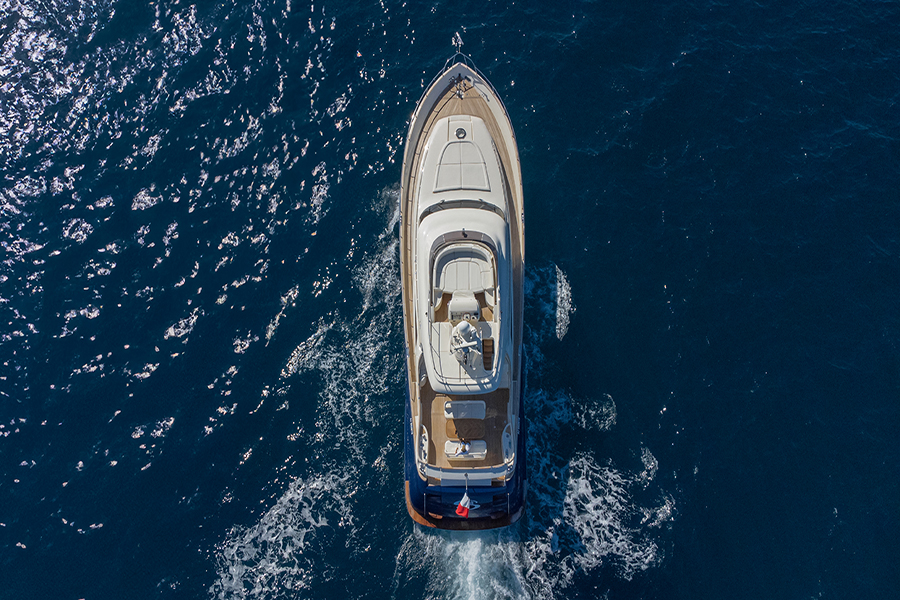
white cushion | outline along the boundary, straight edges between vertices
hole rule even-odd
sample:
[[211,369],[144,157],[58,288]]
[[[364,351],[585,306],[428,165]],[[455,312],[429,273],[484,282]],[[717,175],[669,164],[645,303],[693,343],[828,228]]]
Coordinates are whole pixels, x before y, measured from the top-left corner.
[[484,419],[486,412],[486,405],[484,401],[447,401],[444,405],[444,416],[448,419]]

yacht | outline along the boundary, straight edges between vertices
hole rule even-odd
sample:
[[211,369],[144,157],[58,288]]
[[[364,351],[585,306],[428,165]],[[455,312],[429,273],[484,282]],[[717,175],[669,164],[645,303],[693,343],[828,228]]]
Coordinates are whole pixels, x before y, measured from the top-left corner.
[[405,434],[405,495],[409,515],[420,525],[442,529],[474,530],[504,527],[516,521],[523,514],[526,485],[522,371],[524,234],[522,182],[518,149],[510,118],[497,92],[467,56],[458,52],[425,90],[412,115],[404,150],[401,189],[400,255],[404,330],[407,354],[407,392]]

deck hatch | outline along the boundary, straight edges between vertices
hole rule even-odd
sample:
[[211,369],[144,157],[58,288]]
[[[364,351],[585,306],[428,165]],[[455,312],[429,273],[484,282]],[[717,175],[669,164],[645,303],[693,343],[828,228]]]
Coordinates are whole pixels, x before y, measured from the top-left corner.
[[436,173],[434,189],[434,193],[456,190],[473,190],[489,192],[490,188],[486,165],[481,151],[475,143],[466,140],[448,142],[443,150]]

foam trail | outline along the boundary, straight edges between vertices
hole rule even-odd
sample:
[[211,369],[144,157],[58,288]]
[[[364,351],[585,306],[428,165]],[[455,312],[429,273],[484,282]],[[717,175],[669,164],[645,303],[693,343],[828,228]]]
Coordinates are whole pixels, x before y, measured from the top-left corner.
[[[424,582],[425,598],[433,599],[474,600],[532,598],[531,590],[522,583],[526,581],[523,547],[516,535],[517,530],[474,532],[451,532],[428,530],[417,526],[406,540],[397,561],[393,598],[407,597],[412,592],[405,587],[420,587]],[[418,573],[425,564],[426,573]]]
[[528,318],[526,328],[531,339],[531,350],[537,350],[541,342],[554,336],[561,341],[568,332],[571,316],[575,311],[571,287],[565,274],[559,266],[552,264],[541,268],[526,267],[525,293],[526,297],[526,315],[539,314],[539,319]]
[[[360,257],[358,266],[351,268],[353,283],[362,296],[362,307],[350,319],[336,312],[334,317],[318,319],[310,336],[293,350],[281,371],[279,387],[283,390],[292,376],[314,370],[322,389],[319,394],[316,426],[321,441],[326,441],[333,446],[335,441],[359,462],[370,447],[371,430],[383,412],[370,398],[391,391],[392,379],[398,379],[403,370],[402,346],[398,346],[398,340],[385,333],[392,330],[400,319],[398,254],[396,237],[391,234],[399,217],[398,208],[399,191],[389,187],[381,193],[372,208],[387,222],[376,244],[376,250]],[[285,310],[272,321],[277,322]]]
[[589,571],[601,565],[606,558],[613,559],[624,579],[631,579],[635,573],[653,566],[658,561],[658,546],[651,540],[642,538],[641,533],[627,524],[634,511],[628,490],[635,479],[610,467],[597,465],[592,456],[580,455],[570,465],[564,512],[564,520],[572,529],[579,543],[591,551],[574,554],[574,563],[583,570]]
[[217,579],[210,589],[210,596],[222,600],[267,598],[281,595],[284,591],[309,589],[326,568],[318,558],[319,550],[329,542],[333,528],[352,523],[350,507],[345,498],[347,477],[340,478],[331,473],[293,481],[287,490],[256,524],[248,528],[237,527],[231,531],[223,545],[217,563]]
[[[383,412],[370,399],[388,390],[392,376],[402,371],[402,359],[391,345],[397,342],[384,334],[398,318],[399,298],[388,292],[399,287],[396,241],[393,232],[397,195],[388,190],[380,196],[379,205],[387,204],[386,229],[379,237],[375,250],[360,257],[357,266],[348,265],[364,303],[359,313],[349,320],[336,313],[332,318],[318,317],[312,334],[291,352],[279,374],[282,385],[295,375],[315,370],[322,387],[318,394],[315,432],[311,444],[329,448],[330,462],[311,466],[309,473],[291,482],[278,500],[252,527],[234,527],[217,553],[217,579],[209,590],[209,596],[222,600],[281,598],[320,589],[324,583],[341,577],[338,568],[324,560],[357,535],[355,511],[357,494],[366,482],[384,475],[372,473],[365,457],[372,446],[373,429]],[[292,306],[293,291],[287,293],[274,323]],[[348,470],[348,463],[359,467]]]
[[570,315],[576,310],[572,301],[571,287],[563,271],[558,266],[554,265],[557,285],[555,298],[556,302],[556,337],[561,341],[565,336],[568,330],[570,319]]

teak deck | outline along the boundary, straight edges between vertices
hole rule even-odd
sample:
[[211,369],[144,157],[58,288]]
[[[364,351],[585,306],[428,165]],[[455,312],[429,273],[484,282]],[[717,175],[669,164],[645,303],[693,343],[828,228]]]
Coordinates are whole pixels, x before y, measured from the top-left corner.
[[485,402],[486,408],[483,424],[483,438],[487,443],[487,454],[484,460],[476,460],[464,458],[456,459],[446,457],[444,452],[445,442],[449,439],[447,435],[448,421],[444,414],[444,402],[451,397],[436,394],[428,383],[421,388],[420,397],[422,402],[423,424],[429,432],[429,464],[441,468],[466,467],[477,467],[501,464],[503,462],[502,433],[507,423],[507,408],[509,397],[509,389],[499,389],[489,394],[466,396],[465,400],[480,400]]

